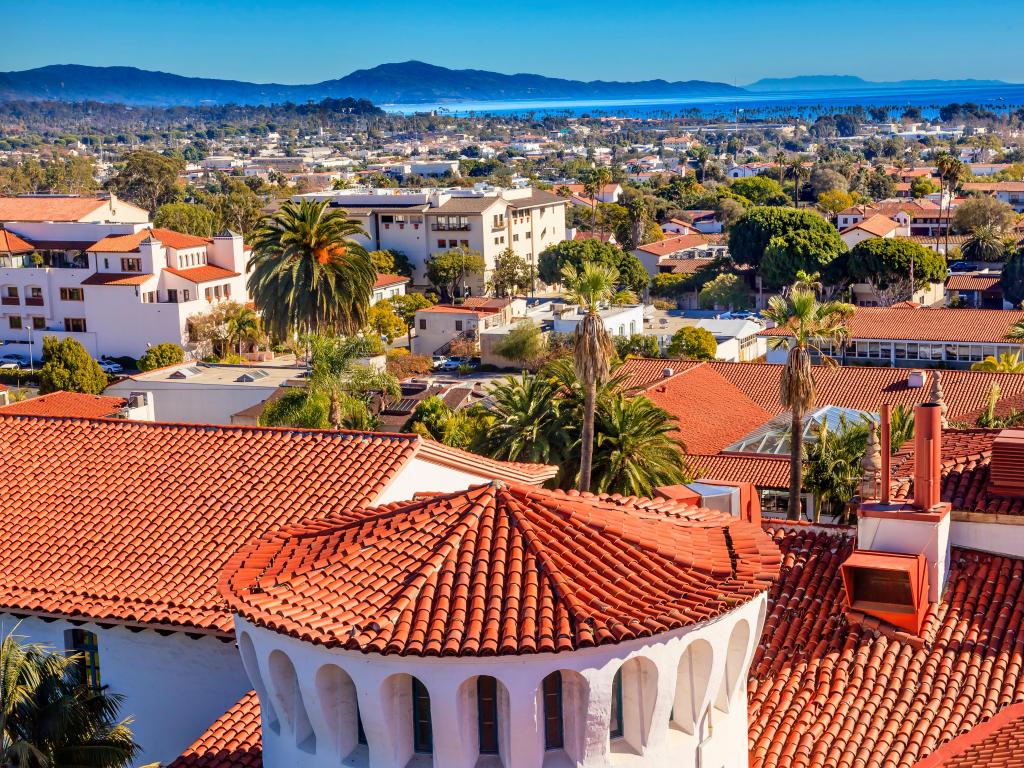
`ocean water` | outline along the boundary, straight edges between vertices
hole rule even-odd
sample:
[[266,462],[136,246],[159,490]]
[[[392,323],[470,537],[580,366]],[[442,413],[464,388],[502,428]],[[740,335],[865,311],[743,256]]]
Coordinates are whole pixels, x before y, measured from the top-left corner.
[[734,119],[741,114],[750,117],[778,115],[812,115],[853,106],[888,106],[898,111],[911,105],[920,108],[925,116],[934,116],[940,106],[952,103],[973,103],[998,111],[1024,105],[1024,83],[1000,86],[954,86],[923,88],[879,87],[854,90],[802,91],[767,93],[748,93],[725,97],[720,96],[681,98],[618,100],[556,100],[456,101],[431,104],[397,104],[380,106],[390,112],[408,114],[438,111],[457,116],[508,115],[576,115],[642,117],[661,117],[697,113],[705,117],[720,117]]

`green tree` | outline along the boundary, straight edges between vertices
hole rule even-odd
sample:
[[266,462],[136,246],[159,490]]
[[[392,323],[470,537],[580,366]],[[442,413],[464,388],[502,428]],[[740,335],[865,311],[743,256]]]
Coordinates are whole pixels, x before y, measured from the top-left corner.
[[649,281],[649,276],[639,259],[614,245],[591,239],[580,241],[563,241],[544,250],[539,257],[538,266],[538,274],[541,280],[549,284],[561,283],[563,267],[570,265],[579,272],[585,263],[599,264],[616,270],[618,286],[629,288],[639,294],[645,290]]
[[721,274],[710,281],[700,290],[698,299],[701,307],[712,309],[718,307],[723,307],[730,310],[747,308],[751,303],[751,298],[749,292],[738,276],[734,274]]
[[[254,231],[263,221],[263,203],[259,196],[244,182],[236,179],[228,179],[226,183],[225,192],[216,198],[219,226],[247,235]],[[341,216],[343,211],[331,211]],[[271,220],[275,219],[280,211]]]
[[397,313],[393,304],[387,301],[380,301],[369,308],[367,319],[367,327],[372,330],[378,335],[386,338],[389,343],[408,332],[409,327]]
[[886,299],[882,303],[887,304],[910,299],[912,294],[909,275],[914,274],[914,289],[920,289],[930,283],[943,282],[947,275],[946,258],[933,250],[911,240],[895,238],[872,238],[858,243],[846,258],[837,261],[832,271],[834,283],[840,283],[845,279],[851,282],[861,282],[870,284]]
[[107,376],[79,342],[71,338],[59,339],[55,337],[45,337],[43,343],[43,356],[44,364],[40,372],[39,394],[46,394],[57,391],[64,391],[94,394],[101,394],[109,382]]
[[392,249],[372,250],[369,255],[377,273],[399,275],[407,277],[412,277],[412,265],[408,258],[403,252]]
[[820,209],[831,218],[835,218],[838,213],[852,206],[854,201],[851,195],[847,191],[831,190],[822,193],[818,197],[817,204]]
[[508,377],[489,390],[492,403],[490,410],[494,418],[492,425],[485,434],[480,449],[492,458],[508,461],[538,463],[559,466],[575,447],[575,441],[563,423],[562,414],[565,403],[558,382],[550,376],[524,372],[518,377]]
[[426,275],[428,280],[438,291],[446,301],[452,301],[457,296],[464,294],[469,278],[484,274],[486,267],[483,256],[477,251],[467,248],[459,247],[434,254],[426,263]]
[[789,334],[769,337],[769,344],[775,347],[788,346],[789,350],[780,378],[780,404],[791,414],[789,518],[795,520],[800,518],[800,494],[802,485],[803,431],[804,416],[815,404],[816,386],[811,363],[812,352],[821,354],[819,344],[826,342],[843,345],[847,335],[846,322],[855,309],[850,305],[837,302],[819,303],[813,292],[800,288],[793,288],[787,297],[774,296],[770,299],[768,309],[763,313],[765,318],[779,327],[787,330]]
[[575,328],[573,358],[576,375],[582,385],[584,394],[580,457],[579,490],[585,492],[590,490],[594,443],[594,425],[596,406],[597,387],[608,376],[614,348],[609,334],[598,312],[600,303],[610,300],[618,280],[618,274],[614,268],[587,262],[580,271],[569,263],[563,267],[561,280],[571,301],[579,306],[586,313]]
[[628,356],[638,357],[655,358],[660,356],[660,352],[657,338],[650,335],[634,334],[629,336],[617,336],[613,337],[616,354],[620,359],[624,359]]
[[787,196],[779,182],[767,176],[754,176],[746,178],[736,179],[730,185],[730,190],[735,194],[747,199],[756,206],[786,206],[789,202]]
[[493,351],[502,357],[520,364],[525,367],[534,367],[543,357],[546,350],[546,343],[545,338],[539,327],[527,319],[520,323],[507,334],[494,346]]
[[837,230],[819,217],[813,217],[825,226],[785,232],[770,239],[761,262],[760,273],[765,286],[771,289],[780,289],[794,280],[799,272],[822,272],[847,252],[846,246],[839,236]]
[[44,184],[47,190],[52,193],[77,195],[90,193],[96,189],[95,170],[93,162],[89,157],[82,155],[53,159],[44,165]]
[[237,354],[242,355],[244,344],[259,344],[263,338],[262,321],[259,315],[251,307],[235,304],[236,309],[227,317],[227,336],[228,342],[234,345]]
[[668,356],[673,358],[682,357],[699,360],[715,360],[717,349],[717,343],[713,335],[707,329],[689,326],[682,328],[674,334],[667,350]]
[[847,502],[856,495],[863,473],[861,461],[867,447],[868,430],[874,428],[866,423],[849,423],[841,416],[839,428],[829,430],[827,423],[821,424],[813,440],[804,445],[806,468],[803,479],[803,488],[812,494],[815,500],[815,521],[823,515],[843,516]]
[[185,359],[185,353],[183,348],[176,344],[168,342],[150,347],[137,362],[138,370],[144,372],[164,367],[183,363]]
[[475,442],[482,431],[490,428],[491,419],[483,409],[473,407],[457,411],[452,409],[437,396],[431,396],[420,401],[401,431],[410,432],[458,448],[467,449]]
[[774,238],[782,238],[783,242],[788,242],[798,233],[802,234],[809,247],[822,250],[821,256],[816,260],[826,264],[846,248],[836,229],[823,218],[810,210],[775,207],[756,207],[747,211],[729,230],[729,250],[734,263],[759,267],[764,259],[770,242]]
[[984,360],[973,363],[971,366],[971,371],[977,371],[997,373],[1024,373],[1024,361],[1018,353],[1003,353],[998,356],[988,356]]
[[184,170],[184,161],[148,150],[135,150],[127,154],[118,172],[107,183],[107,188],[123,198],[147,210],[153,215],[162,204],[178,201],[181,196],[182,188],[177,175]]
[[1006,236],[994,227],[989,225],[982,225],[974,230],[961,247],[961,253],[964,258],[971,261],[988,262],[997,262],[1004,259],[1012,243]]
[[497,297],[510,297],[520,294],[525,294],[530,290],[533,280],[532,269],[526,259],[519,255],[510,247],[498,254],[495,258],[495,264],[490,277],[490,288]]
[[154,226],[202,237],[212,237],[215,233],[216,213],[205,205],[198,203],[174,202],[161,205],[154,217]]
[[992,229],[1001,236],[1005,236],[1012,232],[1017,220],[1017,215],[1012,207],[1006,203],[988,195],[970,196],[956,208],[952,221],[953,227],[957,232],[970,234],[984,228]]
[[918,199],[926,197],[939,191],[935,184],[929,176],[919,176],[912,181],[910,190],[913,198]]
[[419,293],[408,293],[393,297],[387,300],[394,308],[399,317],[409,330],[408,342],[410,351],[412,347],[412,339],[415,334],[415,315],[418,310],[433,306],[436,302]]
[[1015,307],[1019,307],[1024,300],[1024,249],[1019,249],[1006,260],[1003,266],[1000,278],[999,285],[1005,300]]
[[80,656],[63,654],[44,645],[22,643],[15,634],[16,627],[0,640],[0,764],[6,768],[47,768],[59,766],[71,768],[122,768],[131,764],[141,749],[134,742],[128,720],[118,721],[118,713],[123,697],[109,693],[83,679]]
[[257,230],[253,242],[253,254],[249,262],[248,286],[251,295],[262,312],[264,326],[272,334],[283,339],[295,332],[316,332],[353,333],[365,326],[376,275],[367,251],[352,238],[365,234],[360,224],[340,210],[328,208],[326,203],[304,199],[299,203],[288,201]]

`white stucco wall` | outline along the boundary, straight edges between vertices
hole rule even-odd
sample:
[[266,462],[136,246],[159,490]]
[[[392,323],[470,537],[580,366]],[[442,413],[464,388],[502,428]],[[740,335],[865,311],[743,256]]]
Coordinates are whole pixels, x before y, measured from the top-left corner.
[[[99,650],[101,683],[125,697],[120,710],[121,717],[133,717],[132,729],[135,740],[144,748],[135,765],[171,761],[208,728],[210,724],[251,688],[234,642],[224,642],[210,635],[193,639],[178,631],[163,637],[155,631],[132,632],[120,626],[104,629],[88,622],[78,627],[64,620],[45,621],[36,617],[27,617],[18,624],[17,634],[27,641],[44,643],[59,651],[65,651],[65,631],[79,627],[96,634]],[[0,614],[0,623],[7,630],[19,622],[10,615]]]
[[[568,653],[481,658],[430,658],[387,656],[323,648],[265,630],[236,617],[236,630],[245,665],[262,703],[264,768],[323,768],[339,766],[470,768],[486,765],[507,768],[645,766],[723,768],[748,764],[746,677],[766,611],[766,595],[762,595],[714,621],[648,638]],[[479,675],[493,676],[498,682],[498,758],[479,756],[475,684]],[[554,671],[562,672],[564,749],[545,752],[541,680]],[[413,755],[411,728],[411,677],[417,678],[429,691],[434,755]],[[622,669],[623,738],[609,739],[613,678]],[[356,701],[368,744],[356,745]]]
[[153,393],[156,421],[207,424],[230,424],[232,415],[266,400],[279,387],[254,384],[236,385],[190,384],[185,380],[166,381],[162,380],[125,379],[105,389],[105,395],[126,397],[129,392],[146,390]]
[[442,493],[448,493],[464,490],[470,486],[490,482],[491,477],[482,473],[476,474],[434,463],[418,457],[413,457],[400,471],[393,480],[383,491],[374,504],[381,505],[410,499],[418,492],[428,491]]

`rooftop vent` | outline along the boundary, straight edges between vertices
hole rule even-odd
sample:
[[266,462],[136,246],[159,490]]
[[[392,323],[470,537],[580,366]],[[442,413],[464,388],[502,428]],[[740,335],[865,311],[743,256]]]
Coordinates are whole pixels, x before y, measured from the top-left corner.
[[668,378],[674,375],[675,372],[673,368],[669,367],[664,367],[662,373],[663,378]]
[[910,371],[907,378],[907,386],[910,388],[920,388],[925,385],[926,375],[923,370],[916,369]]
[[244,373],[237,378],[236,377],[236,382],[248,383],[257,381],[267,377],[269,375],[268,372],[262,369],[255,369]]
[[914,634],[919,634],[928,604],[928,563],[924,554],[908,554],[862,550],[856,550],[840,567],[846,594],[847,608],[876,617]]
[[149,393],[145,392],[130,392],[127,398],[127,405],[129,409],[137,409],[147,407]]
[[989,492],[994,494],[1019,496],[1024,493],[1024,430],[1002,430],[993,442],[991,459]]

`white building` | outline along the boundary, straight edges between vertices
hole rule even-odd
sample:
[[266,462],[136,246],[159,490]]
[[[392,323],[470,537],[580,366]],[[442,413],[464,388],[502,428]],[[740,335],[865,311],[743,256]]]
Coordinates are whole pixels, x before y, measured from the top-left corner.
[[411,282],[410,278],[404,276],[378,273],[373,290],[371,298],[371,305],[387,299],[393,298],[397,296],[405,295],[407,285]]
[[530,188],[516,189],[480,188],[471,190],[354,189],[309,194],[300,197],[329,201],[332,206],[342,208],[353,218],[360,222],[367,233],[366,246],[371,249],[392,249],[405,253],[413,267],[412,281],[415,286],[427,286],[426,263],[432,255],[460,247],[479,252],[485,260],[485,274],[471,275],[466,283],[474,296],[482,293],[498,255],[509,248],[536,267],[541,251],[565,239],[565,200],[551,193]]
[[[458,492],[254,539],[230,563],[220,584],[235,614],[239,650],[262,710],[262,751],[264,768],[359,766],[374,768],[412,766],[534,768],[562,766],[741,766],[747,762],[746,676],[766,614],[766,591],[777,569],[778,553],[758,525],[684,503],[570,495],[512,484],[492,483]],[[624,561],[645,564],[626,576]],[[704,567],[711,562],[727,564],[722,570]]]
[[144,211],[114,198],[0,198],[0,341],[19,346],[11,350],[40,356],[38,346],[45,336],[78,339],[92,356],[141,356],[149,346],[165,342],[189,345],[188,322],[191,317],[205,313],[214,302],[228,300],[244,303],[249,300],[244,276],[247,258],[241,236],[227,231],[209,240],[147,225]]

